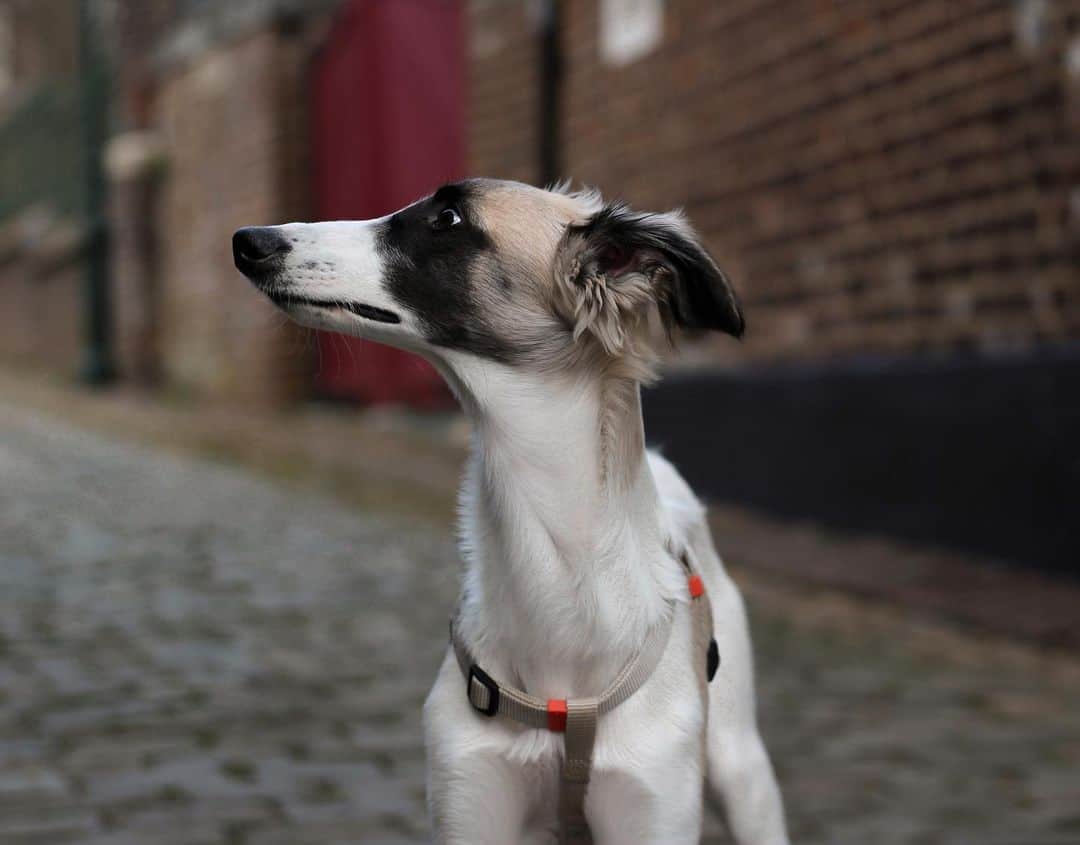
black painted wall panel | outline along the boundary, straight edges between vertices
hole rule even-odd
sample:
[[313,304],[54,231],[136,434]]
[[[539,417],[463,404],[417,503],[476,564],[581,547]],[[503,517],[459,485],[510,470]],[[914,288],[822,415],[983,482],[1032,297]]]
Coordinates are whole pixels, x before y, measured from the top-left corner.
[[674,460],[700,495],[755,507],[786,517],[813,519],[842,529],[880,533],[987,555],[1009,563],[1080,574],[1080,349],[1009,360],[980,359],[921,363],[872,361],[832,367],[675,375],[644,394],[647,438]]

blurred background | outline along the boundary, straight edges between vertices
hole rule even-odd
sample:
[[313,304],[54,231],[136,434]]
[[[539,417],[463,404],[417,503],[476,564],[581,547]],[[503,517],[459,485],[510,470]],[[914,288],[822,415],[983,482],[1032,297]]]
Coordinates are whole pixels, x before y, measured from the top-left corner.
[[[687,341],[645,400],[647,431],[708,501],[719,548],[748,596],[757,642],[763,725],[786,795],[798,842],[1080,843],[1080,496],[1080,0],[0,0],[0,843],[301,843],[426,841],[418,710],[441,654],[459,566],[447,530],[467,429],[433,370],[408,354],[290,325],[233,269],[229,235],[240,225],[380,216],[452,179],[473,174],[546,184],[566,177],[649,211],[683,207],[744,299],[747,337]],[[729,841],[713,811],[705,841]]]

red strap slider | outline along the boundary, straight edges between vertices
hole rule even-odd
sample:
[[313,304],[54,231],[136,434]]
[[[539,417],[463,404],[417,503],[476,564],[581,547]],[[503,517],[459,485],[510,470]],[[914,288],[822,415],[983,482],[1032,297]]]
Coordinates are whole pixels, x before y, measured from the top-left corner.
[[555,732],[564,732],[566,729],[567,715],[567,704],[566,700],[548,699],[547,706],[548,730]]
[[699,575],[695,574],[689,577],[688,581],[690,596],[695,599],[699,597],[705,593],[704,583]]

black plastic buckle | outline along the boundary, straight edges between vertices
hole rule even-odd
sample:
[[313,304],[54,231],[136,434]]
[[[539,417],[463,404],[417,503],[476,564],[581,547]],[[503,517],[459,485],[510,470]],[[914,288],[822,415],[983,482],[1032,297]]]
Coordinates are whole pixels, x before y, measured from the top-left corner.
[[[498,684],[477,665],[473,664],[470,669],[467,684],[467,696],[471,705],[480,713],[488,717],[497,715],[500,698]],[[486,708],[481,708],[475,703],[472,693],[472,683],[474,679],[489,692],[489,701]]]
[[716,639],[712,638],[709,645],[707,655],[707,681],[711,682],[715,676],[720,664],[720,658]]

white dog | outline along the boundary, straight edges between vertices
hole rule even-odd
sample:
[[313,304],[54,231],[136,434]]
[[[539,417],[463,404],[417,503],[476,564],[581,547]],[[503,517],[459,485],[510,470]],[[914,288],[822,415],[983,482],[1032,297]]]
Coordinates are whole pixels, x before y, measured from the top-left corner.
[[751,647],[743,603],[713,547],[701,505],[671,464],[645,449],[639,394],[676,328],[742,334],[743,318],[733,290],[680,214],[638,214],[589,192],[572,193],[492,180],[470,180],[445,186],[432,195],[381,219],[241,229],[232,238],[236,264],[266,295],[300,323],[380,341],[424,355],[444,376],[474,424],[474,442],[461,496],[461,532],[466,574],[449,650],[424,709],[430,811],[438,842],[464,845],[555,842],[692,844],[700,839],[704,779],[718,793],[739,845],[778,845],[787,841],[781,797],[756,725]]

